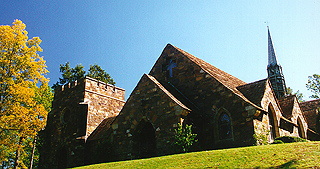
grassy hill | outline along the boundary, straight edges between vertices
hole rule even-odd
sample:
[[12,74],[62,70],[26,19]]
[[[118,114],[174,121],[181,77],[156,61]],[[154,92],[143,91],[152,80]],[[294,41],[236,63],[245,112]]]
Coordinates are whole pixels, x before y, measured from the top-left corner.
[[172,155],[157,157],[146,159],[134,160],[99,164],[87,166],[79,167],[76,169],[83,169],[114,168],[166,168],[313,168],[320,168],[320,142],[307,142],[301,143],[276,144],[270,145],[236,148],[189,153]]

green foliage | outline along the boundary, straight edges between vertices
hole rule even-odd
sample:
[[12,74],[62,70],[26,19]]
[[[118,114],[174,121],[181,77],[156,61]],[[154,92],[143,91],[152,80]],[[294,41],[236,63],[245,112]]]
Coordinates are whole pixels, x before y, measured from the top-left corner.
[[278,137],[274,140],[277,141],[283,141],[281,142],[286,143],[301,142],[307,142],[307,140],[299,137],[287,136],[281,136],[283,137]]
[[280,140],[273,140],[275,141],[271,144],[284,144],[284,142]]
[[138,168],[142,169],[146,168],[316,168],[320,166],[320,158],[319,154],[320,150],[320,142],[306,142],[302,143],[281,144],[278,144],[262,146],[256,146],[237,148],[197,152],[171,155],[151,158],[145,159],[124,161],[105,163],[87,166],[77,167],[79,169],[90,169],[113,168],[122,168],[131,169]]
[[192,125],[183,125],[179,123],[178,124],[178,128],[175,129],[175,140],[174,145],[178,146],[179,151],[182,152],[187,152],[189,151],[191,146],[196,142],[197,142],[196,136],[198,135],[193,133],[192,132]]
[[299,92],[299,89],[298,91],[294,93],[292,88],[288,87],[287,90],[287,94],[292,95],[296,95],[297,98],[299,102],[303,102],[306,101],[302,98],[304,97],[302,93]]
[[254,134],[253,136],[256,141],[256,145],[265,145],[269,144],[268,141],[268,134],[258,133],[260,134]]
[[104,71],[106,70],[103,70],[99,65],[93,64],[95,65],[90,65],[90,67],[88,71],[87,76],[91,77],[104,82],[110,84],[115,85],[115,83],[113,79],[111,78],[109,74]]
[[71,69],[69,61],[65,64],[60,64],[60,71],[62,74],[62,78],[59,78],[59,80],[55,85],[54,83],[53,88],[55,88],[60,85],[64,85],[77,80],[85,77],[85,71],[83,69],[85,68],[80,64],[76,65],[76,67]]
[[91,77],[109,84],[115,85],[115,83],[114,81],[109,74],[104,71],[99,65],[93,64],[95,65],[90,65],[90,67],[86,75],[86,72],[81,64],[76,65],[74,68],[70,67],[70,63],[68,62],[65,64],[60,64],[60,71],[62,74],[62,78],[59,78],[59,81],[55,84],[54,84],[52,88],[56,88],[58,86],[67,84],[74,81],[78,80],[87,76]]
[[[264,128],[260,131],[255,133],[254,135],[253,133],[254,140],[255,138],[256,144],[254,145],[265,145],[269,144],[268,139],[268,138],[270,134],[270,130],[266,129],[267,128],[263,125],[262,127]],[[257,129],[255,126],[256,132],[257,130]]]
[[316,74],[311,75],[313,76],[308,76],[308,81],[306,85],[307,89],[311,91],[313,93],[315,93],[311,96],[309,97],[312,98],[319,99],[320,97],[320,75]]

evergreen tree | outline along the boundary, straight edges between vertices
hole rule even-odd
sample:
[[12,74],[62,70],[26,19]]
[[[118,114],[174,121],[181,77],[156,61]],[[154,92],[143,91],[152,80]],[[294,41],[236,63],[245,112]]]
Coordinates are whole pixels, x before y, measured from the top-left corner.
[[115,85],[115,83],[113,79],[109,74],[98,65],[97,64],[91,65],[87,73],[86,72],[81,64],[76,65],[73,69],[72,67],[71,69],[69,61],[65,64],[60,64],[60,71],[62,74],[62,78],[59,78],[59,80],[55,85],[54,83],[53,88],[56,88],[57,86],[64,85],[69,83],[80,79],[85,77],[86,76],[91,77],[109,84]]
[[106,70],[103,70],[99,65],[93,64],[95,65],[90,65],[90,67],[88,73],[86,75],[88,76],[104,82],[110,84],[115,85],[115,83],[113,79],[111,78],[109,74],[104,71]]

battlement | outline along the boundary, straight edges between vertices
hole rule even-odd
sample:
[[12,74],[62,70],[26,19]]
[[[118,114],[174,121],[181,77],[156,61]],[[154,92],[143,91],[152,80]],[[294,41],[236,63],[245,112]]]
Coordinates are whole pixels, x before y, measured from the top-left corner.
[[113,98],[118,99],[124,101],[125,93],[125,89],[103,82],[90,77],[86,77],[85,80],[85,91],[88,92],[94,93],[102,96],[113,97]]
[[103,95],[124,101],[125,97],[125,89],[109,84],[87,76],[87,77],[69,83],[61,86],[58,86],[55,90],[55,94],[59,94],[58,95],[65,93],[63,92],[70,92],[70,90],[79,90],[79,91],[83,90],[86,92],[94,93],[100,95],[104,96]]

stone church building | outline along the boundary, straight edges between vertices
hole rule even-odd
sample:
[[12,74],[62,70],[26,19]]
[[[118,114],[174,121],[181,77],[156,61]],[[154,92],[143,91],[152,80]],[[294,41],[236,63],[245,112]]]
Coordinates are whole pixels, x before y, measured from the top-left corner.
[[179,123],[192,125],[193,132],[197,134],[198,143],[191,150],[196,151],[256,145],[261,141],[258,136],[264,136],[268,142],[273,142],[274,138],[281,136],[293,136],[315,140],[319,139],[319,118],[317,109],[320,105],[319,100],[303,103],[299,103],[295,95],[287,95],[285,81],[281,67],[277,62],[269,30],[268,31],[268,77],[251,83],[247,83],[184,51],[170,44],[165,47],[162,53],[148,74],[143,75],[128,99],[124,99],[124,89],[107,84],[88,77],[56,89],[52,110],[49,114],[46,128],[42,134],[44,141],[40,158],[40,168],[62,168],[102,162],[142,158],[178,153],[173,145],[175,130]]

